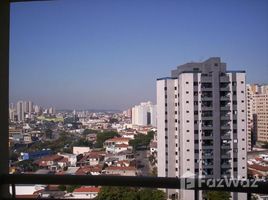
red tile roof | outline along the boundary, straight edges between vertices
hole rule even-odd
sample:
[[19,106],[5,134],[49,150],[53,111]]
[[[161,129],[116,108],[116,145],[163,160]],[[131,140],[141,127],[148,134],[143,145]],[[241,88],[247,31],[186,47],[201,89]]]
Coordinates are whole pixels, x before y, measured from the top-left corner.
[[134,167],[128,166],[130,167],[122,167],[114,166],[110,166],[105,169],[106,170],[124,170],[127,171],[125,170],[133,171],[137,169]]
[[105,141],[106,142],[127,142],[131,139],[127,138],[119,137],[114,137],[116,138],[112,138]]
[[98,193],[100,190],[101,189],[97,187],[83,186],[81,187],[76,189],[72,192],[81,193],[79,192],[84,193],[86,192],[91,193]]
[[126,144],[118,144],[114,146],[121,148],[127,147],[126,148],[130,146]]
[[266,171],[264,172],[268,171],[268,166],[264,166],[260,165],[253,163],[255,164],[249,165],[247,166],[250,168],[251,168],[261,171]]

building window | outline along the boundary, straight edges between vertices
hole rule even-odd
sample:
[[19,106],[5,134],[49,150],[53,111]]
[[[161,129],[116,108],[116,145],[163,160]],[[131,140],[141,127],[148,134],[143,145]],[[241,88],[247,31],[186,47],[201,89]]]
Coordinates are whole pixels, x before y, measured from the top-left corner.
[[185,121],[188,123],[191,121],[187,120]]
[[187,161],[190,161],[190,159],[187,159]]
[[190,130],[185,131],[188,132],[190,132]]
[[190,142],[190,140],[187,140],[187,142]]
[[189,91],[186,91],[186,94],[189,94]]
[[186,82],[186,84],[189,84],[189,82]]
[[189,113],[189,110],[187,110],[186,113]]
[[167,87],[164,87],[164,90],[167,90]]
[[174,90],[177,90],[177,87],[174,87]]
[[189,101],[186,101],[186,103],[189,103]]
[[187,152],[190,152],[190,149],[187,149]]

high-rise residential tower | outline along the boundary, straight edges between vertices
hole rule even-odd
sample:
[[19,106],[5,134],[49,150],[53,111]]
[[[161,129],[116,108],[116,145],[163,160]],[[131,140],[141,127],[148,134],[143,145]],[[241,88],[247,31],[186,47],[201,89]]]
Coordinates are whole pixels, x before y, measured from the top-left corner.
[[17,114],[17,118],[19,122],[20,122],[24,121],[25,115],[25,105],[23,101],[18,101],[17,104],[17,110],[16,108]]
[[[214,57],[203,62],[193,63],[188,63],[180,66],[171,72],[171,77],[161,78],[157,80],[157,123],[158,153],[158,176],[163,177],[186,177],[190,175],[199,178],[234,178],[247,179],[247,124],[245,71],[226,71],[226,64],[221,62],[220,58]],[[202,199],[202,191],[195,195],[194,191],[186,190],[168,190],[168,194],[178,196],[178,199]],[[246,197],[242,194],[232,194],[233,199],[242,199]]]

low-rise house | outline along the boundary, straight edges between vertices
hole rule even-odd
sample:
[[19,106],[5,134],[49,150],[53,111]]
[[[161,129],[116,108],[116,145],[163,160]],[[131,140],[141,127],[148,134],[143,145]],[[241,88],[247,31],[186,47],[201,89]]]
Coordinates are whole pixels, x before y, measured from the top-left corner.
[[109,139],[104,142],[104,147],[106,148],[106,152],[109,153],[116,154],[120,152],[128,150],[132,150],[132,148],[129,144],[129,140],[130,140],[129,138],[125,138],[121,137],[120,138],[116,137],[116,138]]
[[134,154],[132,151],[133,150],[124,150],[126,151],[122,151],[116,154],[108,153],[105,155],[105,162],[110,159],[119,160],[130,160],[130,161],[135,159]]
[[268,162],[267,155],[262,154],[254,159],[252,159],[248,160],[247,164],[249,175],[255,178],[263,179],[267,179],[268,177]]
[[116,162],[116,166],[121,167],[129,167],[131,164],[132,163],[128,160],[123,160]]
[[55,171],[68,165],[62,164],[66,161],[63,161],[64,156],[54,155],[48,155],[50,156],[46,156],[39,159],[33,162],[36,164],[40,167],[49,169],[53,171]]
[[91,150],[90,147],[82,147],[74,146],[73,149],[73,154],[77,155],[82,154],[83,154],[90,151]]
[[92,166],[100,164],[103,160],[104,162],[104,157],[105,153],[103,152],[92,152],[94,151],[86,153],[85,153],[83,157],[77,162],[77,166],[81,166],[90,165]]
[[135,167],[130,167],[132,166],[126,167],[110,166],[109,166],[103,170],[103,173],[109,175],[114,175],[131,176],[135,176],[137,175],[137,171]]
[[79,168],[75,174],[76,175],[100,175],[102,171],[102,167],[103,169],[102,165],[91,166],[87,165],[88,166],[83,166]]
[[69,166],[71,166],[75,167],[77,162],[77,155],[73,154],[63,153],[58,153],[58,155],[62,156],[68,160],[69,164]]
[[68,196],[68,198],[81,199],[95,199],[98,195],[99,191],[100,193],[100,188],[98,187],[87,186],[83,186],[79,188],[77,188],[72,192],[71,197],[67,195],[65,195],[66,199]]

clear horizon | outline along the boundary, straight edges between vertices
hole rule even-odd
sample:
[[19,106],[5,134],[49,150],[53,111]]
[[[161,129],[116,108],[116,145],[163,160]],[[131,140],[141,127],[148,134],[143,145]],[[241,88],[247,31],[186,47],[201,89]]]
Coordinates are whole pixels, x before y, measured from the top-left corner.
[[124,110],[141,102],[149,100],[155,103],[156,87],[156,79],[162,77],[169,76],[171,70],[182,64],[193,61],[203,61],[211,57],[221,57],[222,62],[226,62],[228,70],[247,70],[247,83],[268,83],[268,11],[268,1],[262,0],[228,1],[171,1],[149,0],[125,1],[121,0],[109,1],[65,0],[61,1],[18,3],[12,5],[11,10],[10,70],[10,102],[16,102],[20,100],[30,100],[37,104],[45,106],[54,106],[58,109],[67,109]]

